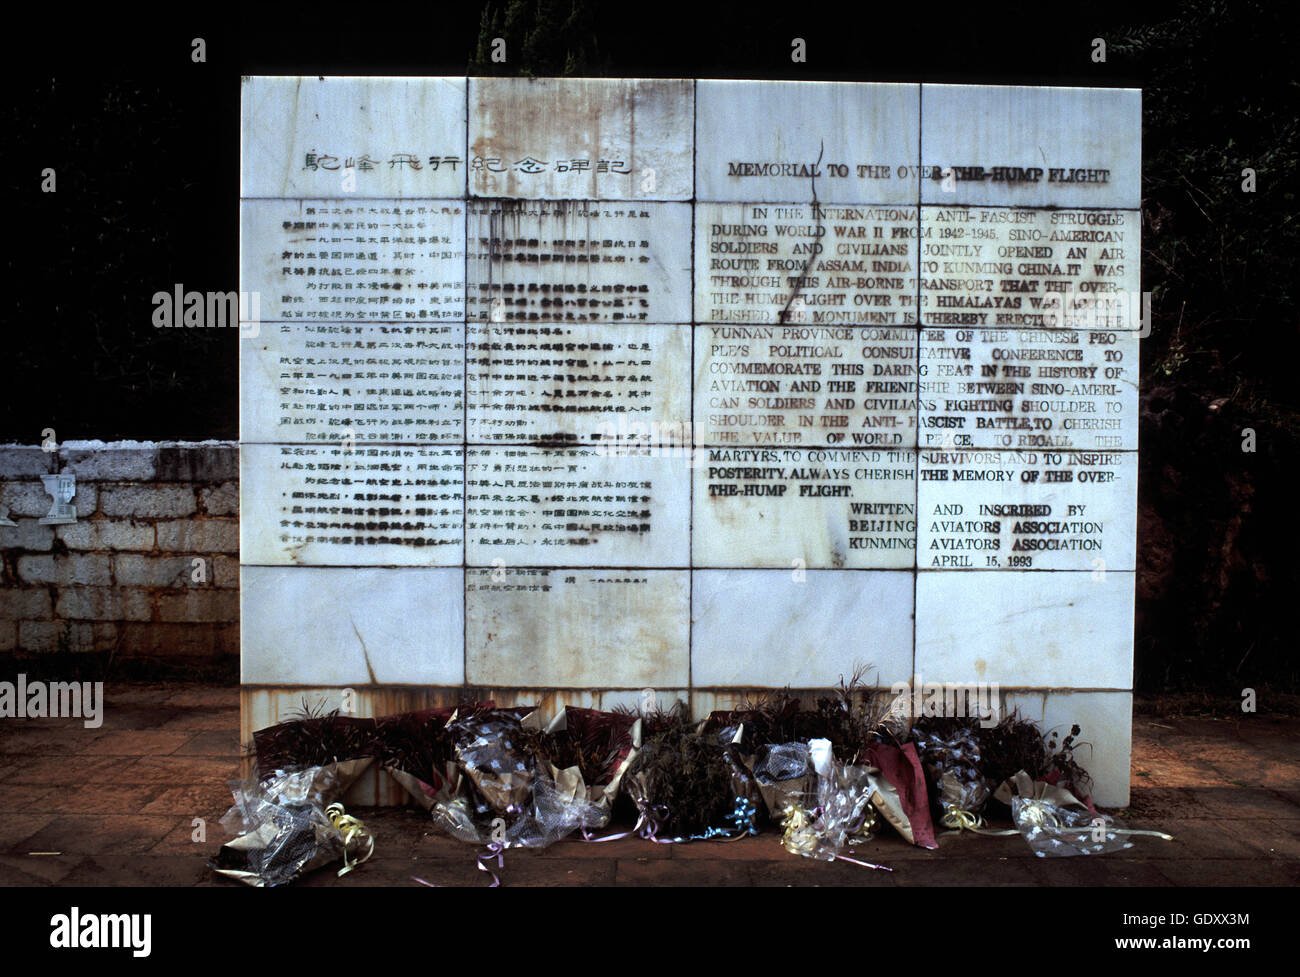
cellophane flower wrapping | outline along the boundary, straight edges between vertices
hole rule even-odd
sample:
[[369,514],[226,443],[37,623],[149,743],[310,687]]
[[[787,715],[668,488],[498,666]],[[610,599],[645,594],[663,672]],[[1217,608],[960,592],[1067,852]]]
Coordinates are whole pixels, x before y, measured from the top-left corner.
[[273,887],[290,883],[302,875],[344,858],[343,838],[324,818],[323,810],[313,805],[295,806],[275,805],[268,809],[260,825],[223,846],[210,864],[216,873],[259,887]]
[[452,736],[456,761],[475,786],[490,809],[497,815],[514,815],[522,811],[530,792],[538,760],[536,746],[540,719],[531,706],[509,709],[494,709],[455,717],[447,723],[447,731]]
[[612,802],[633,747],[634,717],[569,707],[543,731],[533,706],[499,709],[490,701],[381,718],[378,723],[380,751],[386,769],[430,815],[436,828],[467,843],[508,847],[545,847],[576,831],[601,827],[608,823]]
[[808,742],[795,742],[761,745],[750,761],[750,768],[758,785],[769,817],[779,823],[790,804],[800,805],[809,810],[816,806],[815,795],[817,776],[812,764]]
[[955,826],[952,821],[960,812],[974,816],[981,812],[992,793],[992,786],[987,783],[983,774],[979,739],[976,730],[969,726],[961,726],[942,732],[918,725],[913,731],[917,753],[934,792],[939,815],[949,827]]
[[[787,795],[782,811],[783,845],[789,852],[830,862],[850,849],[868,842],[875,824],[875,813],[871,803],[872,788],[869,767],[841,762],[835,758],[831,741],[824,739],[814,739],[807,744],[808,760],[816,775],[815,805],[811,810],[793,793]],[[789,758],[793,761],[795,756],[792,750]]]
[[215,872],[258,887],[271,887],[288,884],[309,871],[344,858],[346,848],[344,838],[331,822],[326,811],[369,764],[369,758],[291,771],[275,771],[263,780],[252,778],[231,783],[236,803],[221,820],[222,825],[239,836],[224,845],[210,864]]
[[230,785],[235,802],[220,822],[231,833],[243,833],[264,822],[267,806],[299,807],[314,806],[323,810],[331,804],[341,800],[346,791],[372,763],[371,758],[361,758],[316,766],[285,770],[274,770],[263,777],[232,781]]
[[525,800],[531,797],[536,761],[522,720],[534,714],[532,706],[506,709],[478,708],[457,710],[446,722],[444,736],[454,765],[444,766],[445,776],[429,807],[435,827],[463,841],[475,844],[521,845],[525,843]]
[[634,715],[567,706],[548,726],[543,737],[543,749],[547,760],[543,774],[535,782],[535,805],[537,819],[570,826],[568,831],[601,828],[608,823],[619,788],[634,755],[640,739],[641,720]]
[[1063,857],[1109,853],[1133,847],[1126,828],[1116,819],[1090,809],[1064,787],[1033,780],[1022,770],[1004,786],[1003,794],[1009,788],[1013,822],[1037,857]]
[[605,825],[609,811],[598,801],[592,800],[580,773],[553,768],[546,748],[547,736],[540,727],[540,718],[531,706],[508,709],[486,709],[452,717],[446,725],[461,778],[453,795],[436,799],[430,810],[435,825],[451,835],[471,843],[509,848],[544,848],[578,830]]
[[234,803],[219,823],[237,838],[223,846],[211,865],[216,872],[258,886],[283,885],[322,865],[345,857],[345,839],[326,813],[330,805],[340,801],[351,785],[369,768],[377,751],[374,719],[315,712],[304,702],[300,716],[255,732],[257,776],[230,782]]

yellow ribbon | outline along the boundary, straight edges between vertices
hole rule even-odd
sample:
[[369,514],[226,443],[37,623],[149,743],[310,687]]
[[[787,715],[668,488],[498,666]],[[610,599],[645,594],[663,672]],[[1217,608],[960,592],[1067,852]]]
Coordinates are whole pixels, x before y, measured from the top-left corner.
[[1020,810],[1019,820],[1032,827],[1056,829],[1061,829],[1060,821],[1048,808],[1046,803],[1040,799],[1027,798]]
[[1009,836],[1019,834],[1017,829],[999,830],[984,828],[985,823],[983,817],[972,812],[959,809],[954,805],[949,805],[940,821],[943,826],[958,832],[965,830],[988,836]]
[[[353,816],[347,815],[342,804],[337,802],[328,806],[325,812],[332,826],[342,835],[344,848],[344,867],[337,873],[340,878],[351,871],[358,865],[368,860],[374,854],[374,840],[362,822]],[[365,854],[359,858],[354,855],[350,858],[349,850],[353,841],[358,839],[367,846]]]
[[875,809],[868,802],[867,811],[863,823],[856,833],[847,839],[849,845],[864,845],[874,840],[872,832],[876,830],[877,822]]
[[1109,827],[1105,830],[1109,833],[1129,835],[1145,835],[1157,837],[1167,841],[1171,841],[1175,840],[1172,835],[1159,831],[1147,829],[1129,829]]
[[[782,812],[784,833],[781,844],[791,853],[806,856],[813,856],[819,850],[819,839],[815,829],[812,814],[796,802],[788,802]],[[830,860],[849,862],[866,868],[893,872],[892,868],[863,861],[835,853],[830,853]],[[849,839],[850,844],[857,844],[862,839]],[[864,840],[871,840],[868,833]],[[870,823],[874,824],[874,817]]]
[[793,854],[808,855],[815,851],[817,844],[816,834],[812,829],[812,819],[810,813],[799,804],[790,801],[784,809],[782,824],[784,831],[781,845]]

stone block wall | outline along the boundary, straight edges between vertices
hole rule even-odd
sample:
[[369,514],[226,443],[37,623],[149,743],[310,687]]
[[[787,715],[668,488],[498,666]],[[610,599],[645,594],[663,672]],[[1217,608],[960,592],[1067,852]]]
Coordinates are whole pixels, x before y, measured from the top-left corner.
[[[23,657],[63,652],[97,652],[141,671],[156,665],[169,673],[191,668],[200,674],[237,676],[239,649],[239,527],[238,444],[213,442],[67,442],[50,452],[38,446],[0,445],[0,503],[16,526],[0,525],[0,655]],[[76,476],[75,524],[41,525],[53,502],[40,476],[67,472]]]

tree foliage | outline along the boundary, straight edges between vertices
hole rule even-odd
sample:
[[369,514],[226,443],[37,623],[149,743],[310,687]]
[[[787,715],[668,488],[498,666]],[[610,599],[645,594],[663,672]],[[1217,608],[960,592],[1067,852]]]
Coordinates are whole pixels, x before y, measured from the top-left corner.
[[[1284,611],[1300,585],[1294,561],[1294,460],[1300,445],[1295,372],[1300,359],[1300,315],[1296,307],[1300,229],[1296,216],[1300,83],[1279,42],[1289,34],[1290,10],[1256,3],[1197,2],[1184,6],[1174,18],[1122,30],[1110,49],[1143,79],[1143,289],[1153,292],[1151,335],[1142,342],[1136,683],[1148,692],[1183,686],[1234,688],[1268,684],[1294,690],[1300,679]],[[1255,192],[1243,191],[1245,169],[1255,171]],[[1254,451],[1242,450],[1253,433]]]
[[[600,75],[607,72],[609,64],[599,53],[598,3],[593,0],[487,0],[483,6],[475,52],[468,69],[470,75],[522,75],[533,77]],[[492,59],[494,41],[499,38],[505,41],[506,61],[500,62]]]

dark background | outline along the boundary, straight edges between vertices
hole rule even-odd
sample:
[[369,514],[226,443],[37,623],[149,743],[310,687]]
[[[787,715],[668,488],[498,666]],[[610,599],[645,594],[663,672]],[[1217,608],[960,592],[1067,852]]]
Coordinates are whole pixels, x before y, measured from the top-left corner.
[[[237,347],[235,330],[160,330],[152,327],[152,295],[177,283],[198,291],[237,290],[239,77],[254,74],[497,74],[725,77],[1119,86],[1144,89],[1143,289],[1153,292],[1153,335],[1142,341],[1136,685],[1146,692],[1193,689],[1232,701],[1245,688],[1300,691],[1293,608],[1300,594],[1295,555],[1293,460],[1300,446],[1296,406],[1297,136],[1300,108],[1290,5],[1199,2],[1139,9],[1130,4],[828,5],[600,3],[490,0],[453,5],[304,5],[287,12],[256,10],[128,12],[91,21],[51,8],[7,37],[7,104],[3,138],[8,283],[0,373],[0,442],[39,443],[49,427],[58,439],[237,439]],[[487,47],[495,35],[507,38],[509,62],[491,64]],[[807,40],[808,63],[789,60],[793,37]],[[40,192],[43,168],[57,172],[57,193]],[[1256,193],[1240,189],[1245,166],[1257,170]],[[206,64],[190,60],[195,37],[206,40]],[[1096,36],[1107,41],[1106,63],[1090,60]],[[1244,428],[1255,431],[1256,451],[1242,452]]]

